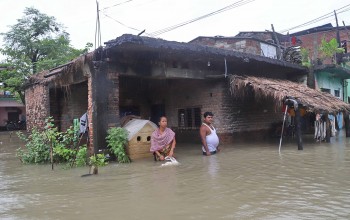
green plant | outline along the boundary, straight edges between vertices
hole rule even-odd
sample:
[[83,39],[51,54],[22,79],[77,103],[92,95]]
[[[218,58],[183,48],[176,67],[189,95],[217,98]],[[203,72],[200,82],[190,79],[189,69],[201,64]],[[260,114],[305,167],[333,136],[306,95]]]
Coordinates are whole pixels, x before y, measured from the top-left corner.
[[33,128],[30,132],[32,133],[27,137],[22,133],[19,132],[17,133],[20,138],[26,142],[25,149],[19,148],[17,151],[17,157],[24,163],[45,163],[50,162],[50,158],[52,163],[65,163],[69,162],[72,168],[74,165],[79,166],[83,166],[87,164],[87,152],[86,145],[79,147],[79,138],[78,133],[79,127],[76,123],[64,132],[59,132],[55,125],[52,117],[48,117],[45,121],[45,128],[41,133],[37,128]]
[[128,141],[128,132],[124,129],[120,127],[116,127],[108,129],[107,134],[106,140],[108,145],[107,145],[115,156],[117,157],[118,162],[123,163],[128,163],[131,161],[130,160],[126,153],[125,148],[126,145]]
[[87,157],[87,149],[86,145],[84,145],[80,147],[77,153],[75,161],[75,165],[79,167],[84,166],[86,166],[88,164]]
[[60,144],[58,145],[56,145],[53,149],[54,161],[63,162],[71,162],[72,158],[74,158],[74,157],[76,153],[75,151],[69,148],[66,148],[64,145]]
[[309,51],[305,48],[301,48],[302,64],[302,66],[310,67],[311,65],[310,59],[309,56]]
[[89,174],[98,174],[98,167],[100,166],[104,166],[108,164],[108,163],[104,154],[95,154],[89,157],[89,163],[90,169]]
[[344,51],[344,49],[343,48],[339,48],[339,45],[336,39],[334,38],[333,38],[328,42],[324,39],[322,39],[321,45],[319,49],[322,54],[323,58],[332,58],[333,60],[334,63],[336,59],[335,58],[336,53],[343,53]]
[[89,157],[89,164],[90,166],[99,167],[104,166],[108,164],[107,160],[104,154],[95,154]]
[[24,163],[46,163],[50,161],[50,145],[44,140],[46,140],[46,136],[43,132],[39,132],[36,128],[31,129],[31,133],[28,137],[21,132],[17,132],[18,137],[22,140],[26,142],[24,151],[22,148],[18,148],[17,151],[16,156]]

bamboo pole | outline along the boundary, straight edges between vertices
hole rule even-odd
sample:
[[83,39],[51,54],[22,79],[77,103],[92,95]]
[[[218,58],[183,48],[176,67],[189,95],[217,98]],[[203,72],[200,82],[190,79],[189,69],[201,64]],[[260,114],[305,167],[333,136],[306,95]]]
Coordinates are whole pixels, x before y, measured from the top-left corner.
[[344,119],[345,123],[346,137],[350,137],[350,131],[349,120],[350,122],[349,117],[349,113],[346,111],[344,111]]
[[50,154],[51,164],[52,170],[54,170],[53,155],[53,144],[51,140],[50,141]]
[[301,127],[301,121],[300,108],[296,108],[298,109],[295,109],[295,115],[296,129],[296,133],[298,148],[298,150],[303,150],[302,136]]
[[326,142],[329,143],[330,143],[331,130],[330,121],[328,115],[328,113],[325,114],[326,126]]

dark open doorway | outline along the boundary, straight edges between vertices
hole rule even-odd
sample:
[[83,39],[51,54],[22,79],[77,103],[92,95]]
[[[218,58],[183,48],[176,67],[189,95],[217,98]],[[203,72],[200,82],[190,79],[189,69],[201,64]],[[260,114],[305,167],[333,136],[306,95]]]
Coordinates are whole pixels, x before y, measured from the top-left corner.
[[17,112],[8,112],[8,121],[18,122],[19,118],[19,113]]
[[159,119],[161,116],[165,116],[165,108],[164,104],[155,104],[157,105],[152,105],[151,108],[151,121],[158,125]]

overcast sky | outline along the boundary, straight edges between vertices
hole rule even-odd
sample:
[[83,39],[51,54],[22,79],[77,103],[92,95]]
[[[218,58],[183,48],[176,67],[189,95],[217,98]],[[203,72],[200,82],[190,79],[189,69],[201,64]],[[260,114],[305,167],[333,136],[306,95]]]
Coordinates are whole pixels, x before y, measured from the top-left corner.
[[[233,36],[242,31],[258,31],[271,30],[271,24],[274,24],[275,30],[279,32],[287,30],[327,14],[331,16],[323,20],[297,29],[290,30],[290,33],[328,23],[335,25],[335,18],[332,11],[348,6],[338,11],[339,26],[344,21],[346,25],[350,25],[350,0],[237,0],[99,0],[100,14],[100,22],[102,43],[115,38],[125,33],[135,34],[136,35],[145,29],[145,36],[152,33],[155,37],[182,42],[187,42],[199,36]],[[54,17],[66,27],[66,31],[70,34],[72,46],[83,49],[87,42],[95,43],[96,17],[96,0],[0,0],[0,33],[7,32],[10,25],[16,24],[18,18],[22,18],[24,9],[32,6],[41,12]],[[231,9],[183,26],[165,33],[156,35],[155,32],[192,20],[216,11],[230,5],[234,5]],[[238,1],[241,6],[233,7]]]

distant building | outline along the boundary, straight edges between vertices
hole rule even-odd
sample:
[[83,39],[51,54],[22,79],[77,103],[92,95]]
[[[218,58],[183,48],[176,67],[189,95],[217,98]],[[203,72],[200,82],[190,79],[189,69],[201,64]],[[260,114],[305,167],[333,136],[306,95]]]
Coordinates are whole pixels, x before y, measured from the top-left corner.
[[4,88],[4,84],[0,82],[0,130],[4,130],[8,121],[14,121],[25,120],[26,116],[26,112],[25,105],[21,102],[16,99],[10,92],[5,90]]

